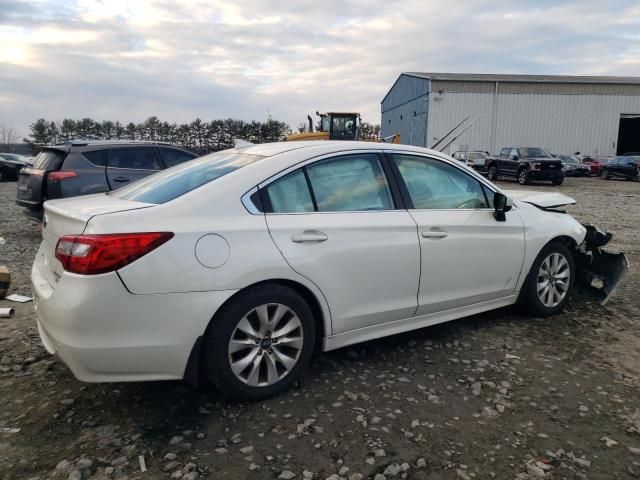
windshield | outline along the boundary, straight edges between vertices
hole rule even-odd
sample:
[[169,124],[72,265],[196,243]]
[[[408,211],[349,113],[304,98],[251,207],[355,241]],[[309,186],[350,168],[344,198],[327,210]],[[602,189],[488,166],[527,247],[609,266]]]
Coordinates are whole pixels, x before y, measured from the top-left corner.
[[246,154],[231,150],[226,150],[207,155],[178,165],[142,179],[127,186],[107,194],[125,200],[129,200],[147,203],[160,204],[170,201],[214,180],[266,157],[258,155]]
[[520,148],[519,150],[521,157],[527,157],[548,158],[552,158],[552,156],[546,149],[542,148]]

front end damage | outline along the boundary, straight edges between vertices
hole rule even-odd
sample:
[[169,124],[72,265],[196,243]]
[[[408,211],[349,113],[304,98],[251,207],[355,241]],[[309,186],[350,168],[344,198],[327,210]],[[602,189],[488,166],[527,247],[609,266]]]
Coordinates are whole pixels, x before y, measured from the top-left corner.
[[576,268],[576,285],[590,295],[596,298],[601,305],[605,305],[613,294],[620,281],[629,267],[629,261],[624,253],[611,253],[601,249],[612,239],[612,234],[608,232],[603,232],[591,225],[583,225],[587,231],[585,238],[582,244],[574,250],[574,256]]

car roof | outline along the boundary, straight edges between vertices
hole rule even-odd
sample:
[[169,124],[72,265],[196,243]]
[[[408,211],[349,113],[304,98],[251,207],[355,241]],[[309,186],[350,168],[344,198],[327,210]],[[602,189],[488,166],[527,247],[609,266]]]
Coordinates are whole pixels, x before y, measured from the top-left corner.
[[243,153],[265,156],[275,156],[289,151],[305,149],[304,153],[316,153],[318,154],[352,150],[368,150],[377,151],[381,150],[398,151],[413,151],[431,154],[442,157],[448,157],[444,154],[434,150],[409,145],[378,142],[350,141],[329,141],[318,140],[314,141],[294,141],[259,144],[233,149],[236,151]]

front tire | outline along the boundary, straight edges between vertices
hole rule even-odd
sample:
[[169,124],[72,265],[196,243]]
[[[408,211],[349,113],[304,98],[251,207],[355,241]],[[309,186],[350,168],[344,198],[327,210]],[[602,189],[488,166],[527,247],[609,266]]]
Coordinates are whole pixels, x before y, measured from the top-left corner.
[[601,172],[601,178],[605,180],[609,180],[610,179],[610,175],[608,169],[603,169]]
[[529,182],[529,174],[527,169],[523,168],[522,169],[518,171],[517,178],[518,183],[521,185],[527,185]]
[[573,257],[569,249],[561,242],[551,242],[545,246],[535,259],[523,288],[521,303],[526,313],[536,316],[545,317],[559,313],[565,306],[573,287],[575,278],[575,265]]
[[496,166],[490,166],[488,169],[487,174],[487,178],[489,181],[493,181],[497,180],[497,170]]
[[296,292],[288,287],[276,284],[268,284],[254,287],[237,295],[215,315],[205,337],[204,367],[207,378],[224,394],[240,401],[254,401],[269,398],[289,389],[301,375],[311,358],[315,342],[315,326],[312,312],[303,298]]
[[558,186],[562,185],[564,181],[564,176],[563,178],[555,180],[552,180],[552,184],[556,186]]

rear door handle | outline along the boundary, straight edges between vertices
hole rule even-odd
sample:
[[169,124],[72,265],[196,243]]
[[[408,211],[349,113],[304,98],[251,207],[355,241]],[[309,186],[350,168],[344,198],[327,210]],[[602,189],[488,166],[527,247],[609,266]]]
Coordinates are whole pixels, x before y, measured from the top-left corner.
[[448,236],[448,233],[444,231],[438,230],[433,230],[429,231],[422,231],[420,235],[424,238],[444,238]]
[[318,231],[314,230],[308,230],[301,233],[292,235],[291,240],[296,243],[319,242],[323,242],[328,239],[328,235],[323,232]]
[[113,177],[113,181],[118,182],[128,182],[129,180],[130,179],[125,177],[119,176],[114,178]]

